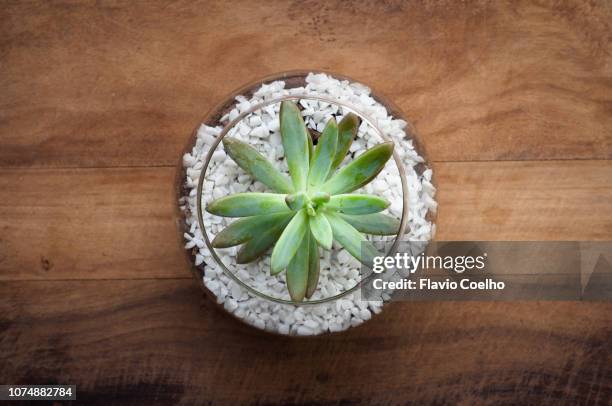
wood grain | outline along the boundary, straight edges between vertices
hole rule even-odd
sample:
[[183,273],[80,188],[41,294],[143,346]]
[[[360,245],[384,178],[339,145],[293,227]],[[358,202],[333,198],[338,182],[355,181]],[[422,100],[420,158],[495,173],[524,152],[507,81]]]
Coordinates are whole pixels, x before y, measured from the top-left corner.
[[[0,279],[7,280],[42,279],[189,278],[177,231],[173,190],[174,169],[170,168],[104,169],[4,170],[0,172]],[[437,222],[438,240],[607,240],[612,234],[612,161],[548,161],[544,162],[506,162],[438,163],[434,169],[440,188],[438,198],[440,208]]]
[[132,168],[128,169],[100,169],[0,170],[0,272],[2,279],[97,279],[120,278],[189,277],[185,265],[185,255],[179,244],[181,240],[174,216],[177,205],[173,188],[175,176],[174,168]]
[[128,5],[118,2],[6,2],[0,11],[0,99],[1,167],[74,167],[174,165],[189,135],[205,113],[233,89],[249,81],[284,69],[331,69],[366,82],[399,104],[418,130],[433,161],[560,159],[608,159],[612,157],[612,64],[611,26],[612,8],[609,2],[437,1],[409,2],[278,1],[254,2],[243,0],[228,5],[224,2],[134,2]]
[[[307,339],[291,339],[258,332],[232,320],[216,310],[191,281],[128,281],[10,282],[0,285],[0,308],[12,310],[1,314],[0,382],[77,384],[79,403],[108,404],[108,398],[122,404],[287,403],[319,404],[340,403],[387,404],[410,400],[416,404],[446,403],[461,404],[608,404],[612,399],[612,315],[610,303],[395,303],[370,322],[339,335]],[[24,303],[23,297],[35,298]]]
[[571,241],[612,240],[612,161],[573,161],[517,162],[485,162],[439,163],[433,166],[440,192],[436,196],[440,207],[437,222],[438,227],[437,240],[480,240],[522,241],[554,240]]
[[176,164],[192,130],[208,110],[244,83],[286,69],[320,69],[334,71],[362,80],[394,102],[407,114],[429,155],[439,188],[438,240],[612,240],[612,3],[604,1],[355,1],[191,1],[77,2],[3,1],[0,15],[0,384],[76,383],[79,404],[153,405],[158,404],[466,404],[612,405],[612,304],[591,302],[445,303],[393,303],[371,321],[341,334],[309,339],[293,339],[261,333],[232,319],[207,300],[189,274],[176,226],[174,185]]

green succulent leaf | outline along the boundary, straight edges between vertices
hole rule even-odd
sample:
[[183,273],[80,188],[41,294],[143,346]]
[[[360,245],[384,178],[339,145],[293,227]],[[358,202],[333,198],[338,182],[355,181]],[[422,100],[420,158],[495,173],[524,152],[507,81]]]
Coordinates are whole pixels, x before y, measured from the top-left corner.
[[296,192],[295,194],[287,195],[285,201],[288,207],[293,210],[298,210],[305,207],[310,200],[309,199],[305,192]]
[[280,111],[280,120],[281,136],[286,159],[295,190],[298,191],[306,189],[309,169],[309,158],[307,152],[309,149],[309,135],[299,109],[296,104],[290,101],[282,101]]
[[368,150],[346,166],[328,180],[319,190],[333,194],[347,193],[355,190],[370,182],[383,168],[385,164],[392,155],[394,146],[393,142],[387,142],[378,145]]
[[320,261],[318,247],[316,242],[314,238],[310,234],[309,239],[309,259],[308,263],[309,267],[308,272],[308,276],[306,292],[306,298],[311,298],[315,291],[317,287],[319,278],[320,270]]
[[352,214],[367,214],[380,212],[389,206],[389,202],[385,199],[377,196],[364,194],[341,194],[337,195],[331,196],[330,201],[324,206],[327,208],[332,209],[341,213]]
[[308,233],[302,240],[297,251],[287,266],[286,281],[290,296],[292,300],[299,302],[303,300],[306,294],[309,274],[309,253],[310,239]]
[[237,256],[237,263],[242,264],[252,262],[264,254],[277,241],[287,224],[287,222],[283,222],[263,232],[257,236],[251,239],[241,246]]
[[306,211],[302,209],[293,217],[279,238],[273,250],[271,258],[271,274],[277,274],[286,268],[298,249],[308,229],[308,224]]
[[255,237],[259,238],[263,230],[267,230],[283,223],[283,227],[289,222],[294,213],[275,213],[273,214],[263,215],[247,217],[233,222],[216,236],[212,242],[212,246],[216,248],[225,248],[239,245]]
[[360,232],[375,235],[394,235],[399,231],[400,221],[393,217],[380,213],[376,213],[372,214],[361,215],[341,214],[338,215]]
[[308,133],[308,147],[309,145],[308,153],[309,163],[312,159],[312,157],[314,149],[314,145],[312,135],[309,130]]
[[320,138],[314,150],[314,153],[311,162],[308,180],[309,186],[314,187],[318,186],[326,180],[333,160],[335,156],[336,147],[338,139],[338,129],[335,118],[332,117],[327,123]]
[[316,191],[310,194],[310,198],[313,203],[317,205],[322,205],[330,200],[330,196],[328,193]]
[[283,212],[290,212],[289,208],[285,202],[285,195],[281,194],[248,192],[236,194],[220,198],[209,203],[206,208],[209,213],[226,217],[244,217]]
[[371,267],[373,262],[373,258],[380,255],[376,248],[357,230],[337,214],[329,213],[327,217],[333,230],[333,238],[337,241],[354,257],[367,266]]
[[293,193],[293,187],[289,179],[278,171],[268,160],[251,146],[239,140],[229,137],[225,137],[223,143],[226,151],[231,158],[244,170],[274,191],[282,193]]
[[357,133],[360,123],[358,116],[352,113],[349,113],[342,119],[338,125],[338,141],[334,159],[329,171],[330,174],[340,165],[346,156]]
[[309,216],[309,224],[310,230],[316,242],[324,248],[330,250],[332,245],[333,237],[332,230],[328,220],[323,212],[319,212],[314,216]]

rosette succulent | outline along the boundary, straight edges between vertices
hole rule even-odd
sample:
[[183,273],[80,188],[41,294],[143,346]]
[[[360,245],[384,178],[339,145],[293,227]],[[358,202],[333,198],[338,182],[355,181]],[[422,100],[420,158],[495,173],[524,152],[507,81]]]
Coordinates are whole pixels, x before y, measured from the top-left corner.
[[280,172],[263,156],[248,144],[231,137],[225,137],[223,143],[226,153],[244,170],[272,190],[270,193],[240,193],[220,198],[209,203],[205,210],[214,215],[240,218],[218,233],[212,242],[213,247],[224,248],[241,245],[237,257],[237,263],[247,263],[255,260],[272,248],[270,272],[274,275],[286,270],[286,282],[291,297],[295,302],[311,297],[316,289],[319,277],[319,247],[330,250],[334,239],[353,256],[365,264],[370,264],[373,256],[378,255],[374,246],[361,234],[390,235],[397,233],[399,226],[398,219],[381,213],[390,203],[384,199],[373,195],[351,193],[370,182],[381,170],[392,155],[394,143],[386,142],[369,149],[342,168],[338,169],[346,156],[360,124],[359,118],[350,112],[338,123],[332,117],[315,141],[305,125],[297,104],[285,100],[281,105],[280,114],[281,137],[290,177]]

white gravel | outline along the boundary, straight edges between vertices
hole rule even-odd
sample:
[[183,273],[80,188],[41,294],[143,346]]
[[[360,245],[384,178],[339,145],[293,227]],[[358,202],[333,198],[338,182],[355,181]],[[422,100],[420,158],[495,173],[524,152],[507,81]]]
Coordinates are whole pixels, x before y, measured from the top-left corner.
[[[316,305],[297,306],[281,304],[260,298],[244,289],[227,276],[211,257],[198,224],[196,210],[196,190],[208,149],[223,128],[203,125],[198,130],[196,143],[191,153],[184,154],[183,161],[186,172],[185,187],[190,192],[179,200],[188,230],[184,235],[186,242],[185,248],[195,252],[195,264],[204,268],[204,283],[226,310],[252,326],[281,334],[310,335],[341,331],[360,324],[382,309],[382,301],[360,301],[360,292],[356,291],[334,302]],[[432,239],[436,228],[426,217],[428,211],[435,212],[437,204],[434,199],[435,189],[431,182],[432,170],[427,168],[420,177],[415,171],[415,166],[424,161],[413,148],[412,140],[405,138],[405,121],[392,118],[383,106],[370,97],[370,89],[361,84],[341,81],[324,74],[308,74],[305,87],[286,89],[283,80],[264,85],[248,100],[242,96],[236,97],[236,105],[221,121],[222,126],[256,104],[290,94],[313,95],[339,100],[366,114],[384,133],[396,142],[395,150],[404,163],[409,191],[409,216],[407,238],[420,241]],[[280,136],[278,115],[280,104],[276,103],[250,114],[226,135],[246,141],[256,148],[282,171],[287,172]],[[226,195],[248,191],[266,191],[264,185],[255,181],[232,161],[219,146],[213,154],[204,182],[203,204]],[[331,251],[321,250],[321,271],[318,289],[311,299],[319,299],[332,296],[353,287],[359,280],[359,263],[342,248],[335,244]],[[269,255],[253,263],[240,266],[234,262],[239,247],[216,250],[224,264],[242,281],[261,292],[282,299],[289,299],[283,273],[277,276],[269,275]],[[386,213],[400,218],[402,210],[402,194],[400,177],[395,162],[391,159],[375,180],[363,188],[362,192],[382,195],[392,203]],[[345,113],[337,105],[311,100],[302,100],[303,116],[308,127],[320,131],[333,114],[339,121]],[[349,155],[357,156],[382,141],[373,129],[363,122]],[[205,213],[204,219],[210,239],[233,220],[227,219]],[[389,237],[369,237],[376,240]]]

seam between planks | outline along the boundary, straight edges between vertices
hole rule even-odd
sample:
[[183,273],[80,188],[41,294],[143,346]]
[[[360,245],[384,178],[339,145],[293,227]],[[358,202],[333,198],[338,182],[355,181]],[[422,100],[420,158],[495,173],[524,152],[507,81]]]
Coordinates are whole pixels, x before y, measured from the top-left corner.
[[[177,168],[179,165],[161,164],[156,165],[141,165],[89,166],[0,166],[0,171],[29,170],[72,170],[117,169],[135,169],[158,168]],[[493,163],[497,162],[510,163],[533,162],[569,162],[573,161],[604,162],[612,161],[612,158],[577,158],[523,159],[504,159],[490,160],[486,159],[482,160],[428,160],[427,163],[435,164],[444,163],[462,164],[465,163]]]

